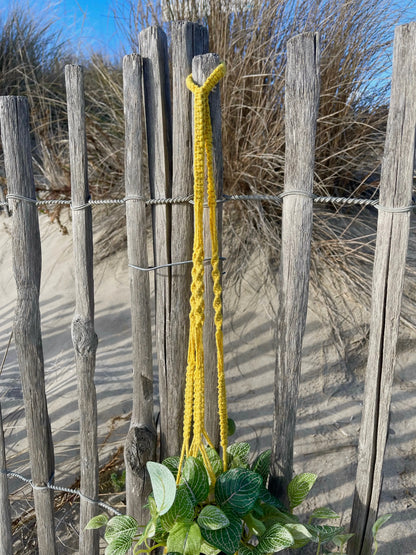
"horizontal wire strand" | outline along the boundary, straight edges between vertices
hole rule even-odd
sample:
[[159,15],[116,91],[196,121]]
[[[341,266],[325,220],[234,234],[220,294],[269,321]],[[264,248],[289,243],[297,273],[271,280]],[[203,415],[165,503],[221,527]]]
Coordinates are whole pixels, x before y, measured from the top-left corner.
[[[278,195],[225,195],[216,202],[221,203],[233,201],[266,201],[278,203],[280,204],[285,197],[290,196],[304,196],[313,200],[314,203],[329,204],[354,205],[359,205],[365,207],[372,207],[378,210],[391,213],[402,213],[412,211],[416,206],[416,204],[402,207],[388,207],[380,205],[378,200],[349,197],[319,196],[300,190],[284,191]],[[193,195],[166,198],[146,199],[140,196],[129,195],[121,199],[108,199],[90,200],[85,204],[78,206],[73,206],[70,200],[62,199],[37,200],[19,195],[9,194],[6,199],[26,201],[40,206],[47,205],[65,205],[70,206],[73,211],[81,210],[89,206],[102,205],[122,205],[129,201],[143,202],[147,205],[180,204],[193,204]],[[9,202],[0,202],[0,206],[9,206]]]
[[16,472],[5,470],[7,471],[1,471],[1,473],[6,474],[10,478],[12,477],[18,479],[31,486],[32,490],[42,490],[47,489],[60,492],[72,494],[84,499],[92,504],[97,505],[116,515],[123,515],[119,511],[106,503],[96,500],[90,498],[82,493],[81,491],[49,483],[45,485],[39,486],[35,485],[31,480]]

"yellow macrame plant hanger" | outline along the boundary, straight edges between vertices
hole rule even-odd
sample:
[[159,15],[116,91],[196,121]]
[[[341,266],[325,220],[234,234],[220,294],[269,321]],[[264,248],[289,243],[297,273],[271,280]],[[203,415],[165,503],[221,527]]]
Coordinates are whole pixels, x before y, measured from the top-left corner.
[[206,161],[207,200],[209,211],[209,220],[212,250],[211,259],[214,299],[216,349],[217,353],[218,399],[220,430],[220,444],[222,448],[223,471],[227,471],[227,451],[228,424],[224,373],[222,295],[217,226],[216,219],[216,198],[213,163],[213,148],[212,129],[209,105],[209,94],[225,73],[225,67],[222,62],[211,74],[202,86],[195,85],[191,75],[187,79],[186,84],[194,95],[194,228],[193,259],[191,294],[190,324],[185,393],[183,441],[179,465],[178,482],[185,457],[201,455],[212,483],[215,483],[215,476],[204,443],[204,439],[209,446],[214,447],[207,433],[204,422],[205,411],[204,398],[204,360],[203,331],[205,311],[204,296],[204,265],[203,214],[205,179],[205,163]]

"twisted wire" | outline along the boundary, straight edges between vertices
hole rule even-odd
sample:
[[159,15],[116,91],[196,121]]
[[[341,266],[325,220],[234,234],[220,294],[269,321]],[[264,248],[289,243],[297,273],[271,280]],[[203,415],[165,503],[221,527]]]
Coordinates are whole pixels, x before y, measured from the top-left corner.
[[[321,196],[307,193],[300,190],[282,192],[278,195],[261,194],[241,195],[237,194],[229,195],[224,194],[221,198],[216,200],[216,204],[234,201],[266,201],[280,204],[285,196],[294,195],[299,195],[306,196],[312,199],[314,203],[326,204],[355,205],[359,205],[365,207],[372,207],[378,210],[393,213],[399,213],[412,211],[416,208],[416,204],[402,207],[387,207],[380,205],[378,199],[369,199],[350,197],[326,196]],[[147,199],[143,197],[135,196],[127,196],[121,199],[108,199],[90,200],[81,207],[86,207],[90,205],[120,205],[130,201],[142,201],[147,205],[178,204],[194,204],[193,195],[189,195],[170,198]],[[48,205],[62,205],[71,206],[71,201],[67,199],[55,199],[37,200],[19,195],[9,194],[8,199],[25,201],[36,204],[37,206]],[[10,206],[8,201],[0,202],[0,207],[8,207]],[[80,209],[78,206],[72,209]]]
[[49,483],[41,486],[34,484],[31,479],[29,479],[18,473],[11,471],[1,471],[1,473],[5,474],[9,477],[13,477],[30,485],[33,490],[43,490],[45,489],[72,494],[84,499],[92,504],[97,505],[112,513],[116,515],[122,515],[122,513],[115,509],[111,506],[103,502],[96,500],[90,498],[81,492],[81,491],[61,486]]

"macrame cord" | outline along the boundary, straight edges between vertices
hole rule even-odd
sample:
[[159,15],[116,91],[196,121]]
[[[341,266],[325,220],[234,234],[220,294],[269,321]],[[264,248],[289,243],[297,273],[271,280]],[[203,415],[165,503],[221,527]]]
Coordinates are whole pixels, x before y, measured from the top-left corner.
[[204,263],[203,214],[205,179],[205,162],[206,160],[207,190],[207,202],[209,209],[209,220],[212,250],[211,259],[214,299],[216,349],[217,353],[218,401],[220,428],[220,443],[222,448],[223,470],[227,471],[227,458],[226,454],[228,425],[225,384],[223,348],[223,338],[222,291],[216,215],[216,198],[213,161],[213,143],[209,104],[209,94],[225,73],[225,64],[220,64],[211,74],[202,86],[195,85],[191,75],[186,80],[187,87],[194,95],[194,233],[191,295],[190,324],[185,393],[183,442],[180,459],[178,475],[178,482],[185,457],[201,454],[212,483],[215,483],[215,476],[203,440],[212,448],[213,444],[206,430],[204,420],[205,413],[204,398],[204,359],[203,332],[205,308],[204,299]]

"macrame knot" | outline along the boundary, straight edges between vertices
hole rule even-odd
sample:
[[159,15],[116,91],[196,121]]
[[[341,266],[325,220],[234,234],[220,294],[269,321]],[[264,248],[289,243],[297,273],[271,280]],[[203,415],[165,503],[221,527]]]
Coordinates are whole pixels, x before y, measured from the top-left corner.
[[207,97],[212,90],[224,76],[226,72],[225,65],[224,63],[221,63],[210,75],[202,86],[197,85],[194,81],[191,74],[187,77],[186,82],[187,87],[195,96],[199,95],[203,96],[206,95]]

